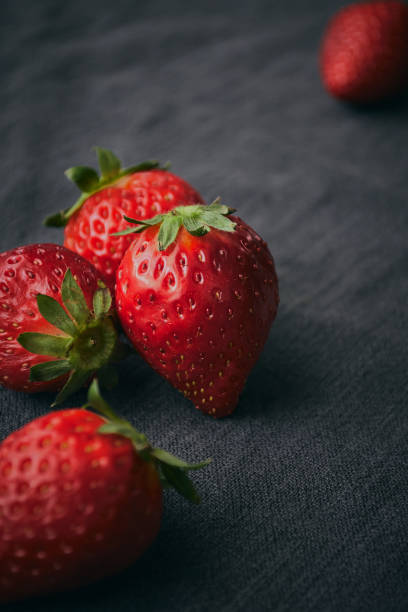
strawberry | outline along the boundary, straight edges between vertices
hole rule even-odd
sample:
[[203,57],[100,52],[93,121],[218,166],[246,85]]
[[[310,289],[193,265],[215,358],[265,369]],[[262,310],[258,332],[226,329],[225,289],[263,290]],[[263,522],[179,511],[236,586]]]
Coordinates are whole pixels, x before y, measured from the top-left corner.
[[186,472],[207,465],[208,461],[193,465],[184,462],[163,450],[152,447],[147,438],[122,419],[118,418],[99,395],[97,381],[91,384],[87,406],[101,413],[105,418],[86,409],[76,408],[51,413],[36,419],[8,437],[0,446],[0,603],[77,587],[117,572],[133,563],[155,539],[160,526],[162,510],[162,485],[170,485],[193,502],[200,501]]
[[148,218],[157,213],[165,212],[180,204],[203,203],[201,196],[184,180],[162,168],[156,161],[148,161],[123,170],[117,157],[108,150],[96,147],[101,173],[100,178],[94,169],[81,166],[68,169],[65,174],[78,186],[82,193],[81,197],[71,208],[47,218],[45,223],[49,226],[65,226],[65,236],[64,245],[93,263],[103,275],[108,286],[113,287],[117,268],[131,240],[130,236],[116,237],[111,235],[127,227],[122,215],[134,216],[143,219]]
[[197,408],[216,417],[228,415],[234,410],[248,374],[258,359],[277,311],[278,303],[278,284],[272,257],[265,242],[241,218],[229,216],[233,210],[216,201],[209,206],[195,205],[178,207],[169,213],[157,215],[152,220],[127,220],[140,225],[136,228],[128,228],[127,233],[139,232],[127,251],[118,269],[116,288],[117,311],[125,332],[135,347],[150,365],[193,401]]
[[343,9],[335,15],[327,27],[322,44],[320,60],[323,82],[329,93],[338,98],[357,103],[369,103],[393,95],[402,89],[408,83],[408,7],[399,1],[376,1],[353,4]]
[[17,248],[0,254],[0,383],[8,388],[29,392],[61,390],[57,398],[57,403],[79,388],[98,370],[105,367],[120,354],[117,332],[111,316],[111,298],[109,290],[100,284],[100,273],[86,260],[62,246],[51,244],[35,244]]

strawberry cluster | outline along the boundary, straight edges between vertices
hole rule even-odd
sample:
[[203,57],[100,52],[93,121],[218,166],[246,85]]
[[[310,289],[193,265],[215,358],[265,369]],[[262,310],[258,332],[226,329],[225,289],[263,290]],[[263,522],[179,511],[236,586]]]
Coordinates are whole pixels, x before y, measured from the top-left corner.
[[[218,199],[208,206],[192,186],[153,160],[125,168],[111,151],[96,147],[100,171],[80,165],[65,172],[82,192],[72,207],[47,217],[46,226],[64,227],[64,246],[53,244],[26,245],[0,254],[0,384],[17,392],[57,392],[53,405],[61,404],[84,385],[90,385],[86,406],[51,412],[10,435],[0,446],[0,603],[73,588],[118,572],[136,560],[157,536],[161,521],[163,488],[171,487],[195,504],[200,500],[187,472],[205,467],[209,461],[190,464],[151,444],[147,438],[113,411],[101,396],[96,376],[109,388],[116,383],[115,364],[135,350],[202,412],[219,418],[233,413],[247,377],[261,353],[277,311],[279,299],[274,261],[262,237]],[[347,6],[332,19],[326,31],[320,53],[322,78],[327,90],[336,97],[358,104],[375,101],[399,92],[408,82],[408,7],[400,2],[378,0]]]
[[115,364],[132,352],[129,343],[157,371],[204,412],[218,418],[233,413],[246,380],[265,343],[278,306],[278,284],[273,259],[266,244],[256,232],[217,199],[209,206],[189,184],[152,160],[124,170],[114,153],[97,147],[100,172],[82,165],[66,171],[82,192],[75,205],[48,218],[45,224],[65,228],[65,245],[37,244],[19,247],[0,254],[0,383],[7,388],[31,393],[45,391],[57,392],[53,406],[65,402],[70,395],[89,383],[88,402],[84,407],[51,412],[10,435],[0,446],[0,603],[77,587],[128,567],[151,544],[160,527],[163,487],[172,487],[192,502],[200,501],[187,472],[207,466],[208,460],[192,465],[153,445],[129,423],[116,415],[100,394],[97,377],[109,388],[116,383]]
[[[54,407],[85,385],[89,385],[88,400],[84,407],[53,411],[11,434],[0,446],[0,603],[77,587],[124,569],[139,557],[157,535],[161,520],[163,487],[172,487],[193,503],[200,500],[187,472],[205,467],[209,461],[190,464],[155,446],[128,422],[116,415],[100,394],[97,377],[109,388],[116,383],[115,364],[135,350],[202,412],[219,418],[233,413],[246,380],[262,350],[279,307],[278,283],[272,256],[263,238],[218,199],[208,206],[193,187],[154,160],[125,168],[111,151],[96,147],[100,172],[84,165],[71,168],[65,173],[82,192],[74,205],[47,218],[46,226],[65,228],[64,245],[40,244],[22,246],[0,254],[0,385],[29,393],[47,391],[56,392]],[[332,19],[325,33],[320,53],[322,78],[327,90],[338,98],[357,103],[373,102],[399,92],[408,82],[408,7],[399,1],[376,1],[347,6]]]

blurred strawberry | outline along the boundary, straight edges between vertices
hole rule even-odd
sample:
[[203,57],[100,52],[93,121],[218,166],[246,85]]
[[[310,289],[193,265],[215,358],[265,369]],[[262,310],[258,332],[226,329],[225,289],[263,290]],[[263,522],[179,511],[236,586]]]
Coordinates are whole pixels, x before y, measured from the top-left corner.
[[363,3],[353,4],[343,9],[334,16],[328,26],[323,39],[320,56],[321,72],[324,84],[329,93],[338,98],[355,103],[365,103],[372,102],[388,97],[401,91],[408,82],[408,7],[399,1],[376,1]]

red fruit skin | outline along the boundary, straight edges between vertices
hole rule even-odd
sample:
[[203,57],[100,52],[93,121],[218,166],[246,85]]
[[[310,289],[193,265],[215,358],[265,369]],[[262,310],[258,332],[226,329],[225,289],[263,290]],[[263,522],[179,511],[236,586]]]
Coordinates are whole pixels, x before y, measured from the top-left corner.
[[397,93],[408,84],[408,6],[400,2],[392,1],[378,1],[354,4],[343,9],[333,17],[328,26],[323,39],[320,56],[321,73],[324,85],[329,93],[338,98],[355,103],[367,103],[377,101]]
[[158,475],[153,464],[144,462],[133,449],[130,441],[120,436],[98,434],[97,430],[105,422],[100,416],[82,409],[70,409],[49,414],[33,421],[7,438],[0,446],[0,603],[78,587],[117,572],[133,563],[153,541],[159,530],[162,511],[162,493]]
[[71,218],[65,228],[65,236],[64,245],[89,261],[103,274],[110,287],[114,286],[116,270],[126,250],[133,239],[134,235],[115,237],[110,235],[130,227],[123,218],[123,214],[141,220],[150,218],[159,213],[166,212],[179,205],[204,203],[202,197],[186,181],[167,171],[156,169],[124,176],[115,183],[89,197],[78,212]]
[[203,237],[192,237],[182,226],[176,241],[161,253],[157,248],[157,226],[138,234],[126,253],[118,269],[116,289],[117,311],[125,332],[135,347],[151,366],[194,402],[196,408],[215,417],[226,416],[234,410],[248,374],[258,359],[276,314],[279,300],[278,283],[273,260],[266,244],[245,222],[235,217],[229,217],[238,223],[233,233],[213,229]]
[[45,320],[40,313],[37,306],[36,297],[39,293],[51,296],[62,305],[61,286],[66,270],[70,269],[84,293],[88,306],[92,309],[92,297],[98,286],[97,282],[102,276],[89,262],[62,246],[51,244],[35,244],[16,248],[0,254],[0,384],[8,388],[28,392],[55,391],[61,389],[68,376],[60,377],[51,381],[37,382],[29,382],[30,368],[36,364],[52,360],[57,358],[30,353],[18,343],[17,338],[22,332],[37,332],[55,335],[63,335],[60,331]]

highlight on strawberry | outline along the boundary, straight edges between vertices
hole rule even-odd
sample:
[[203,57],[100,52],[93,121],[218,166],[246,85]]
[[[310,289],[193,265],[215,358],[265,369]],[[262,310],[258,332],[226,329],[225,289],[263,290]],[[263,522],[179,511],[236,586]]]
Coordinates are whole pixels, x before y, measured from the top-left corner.
[[184,180],[168,171],[166,166],[162,166],[156,161],[146,161],[134,166],[123,168],[119,159],[111,151],[95,146],[100,169],[100,175],[91,167],[79,166],[68,169],[65,174],[81,190],[81,196],[71,207],[48,217],[45,221],[46,225],[52,227],[65,227],[64,245],[91,262],[103,275],[108,285],[113,288],[116,270],[124,253],[131,242],[131,237],[125,236],[114,237],[112,234],[128,227],[122,215],[136,216],[141,219],[149,218],[157,213],[165,212],[180,204],[204,203],[200,194]]
[[208,465],[209,460],[194,464],[186,463],[166,451],[152,446],[147,438],[126,421],[118,417],[100,395],[97,381],[93,380],[89,390],[87,404],[82,408],[65,409],[37,418],[9,436],[0,444],[0,602],[4,603],[57,591],[72,589],[116,573],[132,564],[151,544],[157,535],[161,523],[163,487],[171,487],[195,504],[200,500],[187,473]]
[[108,381],[114,378],[111,364],[126,355],[126,347],[120,343],[113,318],[112,299],[109,289],[101,282],[99,273],[89,262],[62,246],[51,244],[35,244],[17,248],[0,254],[0,383],[5,387],[26,392],[59,391],[54,404],[60,403],[86,383],[97,371],[101,371],[104,379]]
[[196,408],[215,417],[227,416],[234,410],[248,375],[258,359],[276,315],[279,301],[278,282],[273,259],[266,244],[252,228],[239,218],[232,216],[234,210],[216,201],[209,206],[197,205],[177,207],[168,213],[157,215],[148,220],[125,218],[129,222],[137,225],[120,233],[136,237],[125,254],[117,271],[116,294],[116,308],[124,330],[134,346],[150,365],[195,404]]

